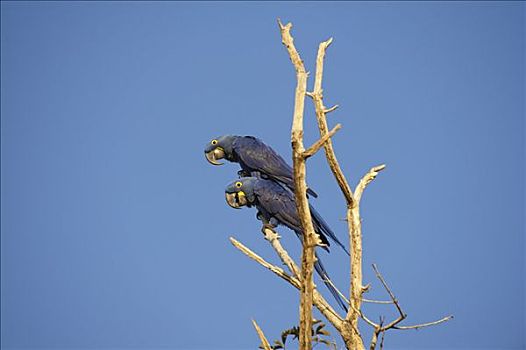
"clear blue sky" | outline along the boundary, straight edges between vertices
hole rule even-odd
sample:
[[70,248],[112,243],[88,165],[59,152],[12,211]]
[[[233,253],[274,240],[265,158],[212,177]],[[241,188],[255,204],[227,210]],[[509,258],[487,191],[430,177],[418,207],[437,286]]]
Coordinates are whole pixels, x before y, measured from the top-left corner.
[[[203,147],[212,137],[227,133],[257,135],[290,159],[290,134],[295,75],[281,42],[275,18],[293,22],[297,47],[312,72],[318,43],[333,35],[334,41],[327,54],[324,86],[327,106],[337,103],[342,107],[328,118],[331,125],[344,124],[334,141],[342,165],[353,185],[371,166],[385,162],[389,168],[368,188],[363,200],[364,280],[373,284],[369,297],[386,298],[369,265],[376,261],[409,315],[407,324],[433,320],[452,313],[457,318],[448,324],[416,332],[392,332],[386,339],[386,348],[523,348],[525,323],[524,154],[525,4],[520,2],[284,3],[1,2],[1,317],[1,348],[104,348],[253,349],[259,344],[249,319],[255,318],[271,339],[297,322],[297,292],[233,248],[227,240],[231,234],[270,260],[277,261],[267,242],[262,239],[253,209],[233,210],[224,202],[224,186],[236,176],[237,166],[212,167],[204,160]],[[321,154],[308,163],[308,182],[321,196],[312,202],[344,241],[346,233],[344,202]],[[335,248],[331,254],[319,253],[338,285],[346,286],[348,270],[347,258]],[[306,112],[306,144],[317,139],[311,101]],[[299,243],[292,233],[282,228],[283,243],[297,257]],[[388,307],[365,307],[373,320],[381,314],[395,316]]]

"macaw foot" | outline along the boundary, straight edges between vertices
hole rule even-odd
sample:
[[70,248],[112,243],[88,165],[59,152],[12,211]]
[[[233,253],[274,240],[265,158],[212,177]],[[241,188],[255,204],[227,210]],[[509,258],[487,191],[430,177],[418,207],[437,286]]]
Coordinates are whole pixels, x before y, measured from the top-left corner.
[[275,232],[275,226],[269,223],[264,223],[262,226],[261,231],[265,236],[266,234],[266,230],[270,230],[274,232]]

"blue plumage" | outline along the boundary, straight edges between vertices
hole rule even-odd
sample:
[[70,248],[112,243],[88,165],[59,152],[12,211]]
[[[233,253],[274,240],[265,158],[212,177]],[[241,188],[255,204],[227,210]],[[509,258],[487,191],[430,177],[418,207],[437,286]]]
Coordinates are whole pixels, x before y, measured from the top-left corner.
[[[276,226],[280,224],[285,226],[294,231],[299,238],[303,241],[303,231],[301,227],[301,223],[297,213],[294,194],[287,188],[274,181],[253,177],[243,177],[233,182],[227,186],[225,193],[227,202],[231,207],[238,208],[245,206],[255,206],[259,212],[259,216],[265,225]],[[347,254],[349,254],[347,250],[344,246],[337,238],[334,233],[312,206],[310,206],[312,219],[315,231],[319,236],[322,243],[322,248],[328,251],[330,245],[327,236],[344,249]],[[315,266],[317,272],[340,305],[346,310],[347,306],[338,293],[331,284],[326,281],[329,277],[318,255],[316,255],[317,259]]]
[[[226,135],[213,140],[205,147],[205,155],[209,162],[215,165],[219,165],[218,159],[225,159],[229,161],[239,163],[245,176],[258,176],[270,179],[281,183],[293,191],[294,189],[293,170],[283,158],[269,146],[259,139],[252,136],[244,136]],[[318,197],[316,193],[309,188],[306,192],[314,197]]]

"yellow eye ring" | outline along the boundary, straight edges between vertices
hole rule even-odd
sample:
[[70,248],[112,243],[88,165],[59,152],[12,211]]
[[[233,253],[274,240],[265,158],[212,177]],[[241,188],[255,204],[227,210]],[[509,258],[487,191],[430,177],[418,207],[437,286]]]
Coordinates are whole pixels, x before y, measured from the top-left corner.
[[213,145],[217,145],[218,141],[218,140],[215,139],[211,141],[212,146]]
[[242,186],[242,182],[239,182],[239,181],[235,183],[235,185],[237,188],[241,188]]

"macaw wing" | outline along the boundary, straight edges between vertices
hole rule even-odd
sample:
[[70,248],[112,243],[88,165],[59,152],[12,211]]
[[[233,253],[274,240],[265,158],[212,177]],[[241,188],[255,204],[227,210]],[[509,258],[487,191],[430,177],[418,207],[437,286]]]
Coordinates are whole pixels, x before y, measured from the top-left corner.
[[[297,211],[292,192],[274,182],[267,180],[259,180],[253,191],[257,196],[259,205],[270,215],[279,221],[279,223],[293,230],[303,245],[303,233]],[[347,312],[347,305],[330,281],[330,278],[319,257],[316,252],[316,261],[314,266],[316,271],[338,303]],[[311,214],[313,217],[313,222],[322,242],[328,246],[329,243],[323,231],[320,231],[320,220],[325,223],[311,205]],[[320,219],[314,218],[316,214]]]
[[292,168],[286,163],[284,159],[271,148],[255,137],[246,136],[237,139],[233,144],[233,148],[242,163],[249,169],[263,173],[270,177],[286,181],[287,179],[292,180]]
[[[237,139],[233,144],[233,148],[239,159],[241,166],[254,171],[259,172],[274,180],[284,184],[293,191],[294,189],[293,170],[283,158],[269,146],[264,143],[260,140],[251,136],[246,136]],[[306,189],[309,194],[316,198],[317,194],[312,189]]]
[[[258,197],[259,204],[272,216],[281,224],[286,226],[296,232],[302,235],[303,229],[302,231],[301,222],[297,214],[297,210],[293,193],[289,190],[274,182],[267,180],[263,180],[257,183],[260,184],[255,188],[255,192]],[[313,216],[313,223],[316,231],[319,235],[322,243],[327,246],[325,250],[330,244],[324,232],[318,229],[316,221]]]
[[296,210],[294,199],[292,193],[278,184],[269,180],[261,180],[255,188],[253,192],[257,195],[259,205],[281,224],[295,231],[301,232],[301,225]]

